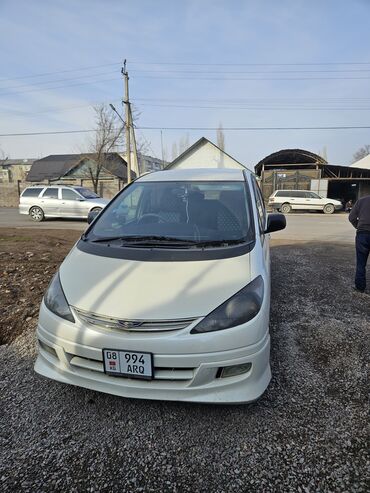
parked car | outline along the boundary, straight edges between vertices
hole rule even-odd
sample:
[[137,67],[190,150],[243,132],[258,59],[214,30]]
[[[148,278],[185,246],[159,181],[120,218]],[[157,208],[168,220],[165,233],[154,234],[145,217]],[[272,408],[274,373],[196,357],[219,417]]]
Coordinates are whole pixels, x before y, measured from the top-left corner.
[[236,403],[254,401],[266,390],[271,376],[269,357],[270,270],[269,233],[285,227],[285,217],[281,214],[266,215],[260,190],[251,172],[233,169],[187,169],[162,171],[144,175],[122,190],[96,218],[92,212],[88,220],[91,224],[71,251],[50,283],[41,305],[37,333],[39,348],[35,369],[39,374],[62,382],[121,396],[151,399],[222,403]]
[[328,198],[324,198],[312,191],[292,190],[276,190],[269,198],[268,205],[274,209],[280,211],[285,214],[289,213],[293,210],[320,210],[327,214],[331,214],[335,211],[343,208],[343,204],[339,200]]
[[32,220],[40,222],[45,218],[59,217],[76,218],[87,218],[90,211],[100,212],[106,205],[109,201],[98,196],[98,195],[86,188],[77,186],[59,185],[43,186],[40,185],[36,186],[27,187],[22,193],[20,197],[19,210],[19,214],[28,214]]

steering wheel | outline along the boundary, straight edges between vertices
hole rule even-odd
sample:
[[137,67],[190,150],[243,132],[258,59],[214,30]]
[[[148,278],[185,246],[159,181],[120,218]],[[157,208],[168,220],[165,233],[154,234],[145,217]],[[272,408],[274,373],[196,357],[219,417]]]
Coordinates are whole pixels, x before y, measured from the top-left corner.
[[[147,214],[143,214],[141,218],[139,219],[138,224],[149,224],[153,222],[157,222],[158,223],[162,222],[163,223],[168,222],[162,218],[159,214],[155,213],[145,213]],[[150,219],[157,219],[157,221],[153,221]]]

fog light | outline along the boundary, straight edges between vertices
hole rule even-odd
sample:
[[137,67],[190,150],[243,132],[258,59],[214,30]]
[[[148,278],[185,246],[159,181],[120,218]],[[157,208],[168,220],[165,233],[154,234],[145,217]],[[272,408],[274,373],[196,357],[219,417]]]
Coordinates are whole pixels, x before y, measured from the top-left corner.
[[235,376],[249,372],[253,364],[249,363],[245,363],[240,365],[235,365],[221,368],[220,370],[219,377],[222,378],[230,377]]
[[40,346],[40,348],[47,352],[51,355],[56,358],[58,358],[57,354],[54,348],[51,347],[46,344],[39,339],[38,338],[38,342]]

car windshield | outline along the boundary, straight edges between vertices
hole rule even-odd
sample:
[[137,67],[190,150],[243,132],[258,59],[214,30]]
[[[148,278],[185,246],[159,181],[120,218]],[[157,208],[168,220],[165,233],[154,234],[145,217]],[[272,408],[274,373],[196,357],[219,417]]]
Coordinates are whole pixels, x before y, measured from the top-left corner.
[[85,198],[89,199],[100,198],[98,197],[100,196],[95,193],[86,188],[82,187],[76,187],[75,190]]
[[249,207],[247,184],[243,182],[223,182],[219,181],[207,182],[175,182],[171,181],[161,182],[148,182],[135,182],[115,198],[93,225],[86,239],[101,242],[115,239],[130,242],[130,240],[139,243],[145,240],[158,243],[162,243],[205,244],[229,244],[249,241],[253,240],[253,229]]

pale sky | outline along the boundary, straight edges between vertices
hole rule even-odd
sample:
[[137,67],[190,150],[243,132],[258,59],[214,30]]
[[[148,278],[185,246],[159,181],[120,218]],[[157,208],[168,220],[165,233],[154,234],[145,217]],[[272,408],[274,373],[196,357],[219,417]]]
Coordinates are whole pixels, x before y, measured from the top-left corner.
[[[144,127],[217,127],[221,121],[224,127],[279,127],[370,126],[370,29],[370,0],[69,0],[0,0],[0,45],[1,49],[0,90],[0,134],[94,129],[92,103],[113,103],[120,111],[123,86],[120,71],[122,61],[126,58],[130,75],[130,97],[140,116],[136,125]],[[225,131],[226,152],[250,167],[267,155],[283,148],[300,148],[321,153],[326,146],[329,163],[349,164],[355,151],[365,144],[370,144],[370,128],[349,130]],[[4,156],[15,158],[41,157],[49,154],[79,152],[85,145],[87,134],[0,137],[0,148]],[[204,136],[216,142],[216,132],[212,130],[163,130],[164,146],[170,158],[173,143],[188,134],[190,143]],[[140,140],[144,138],[151,143],[150,154],[161,157],[160,130],[143,130],[137,133]]]

